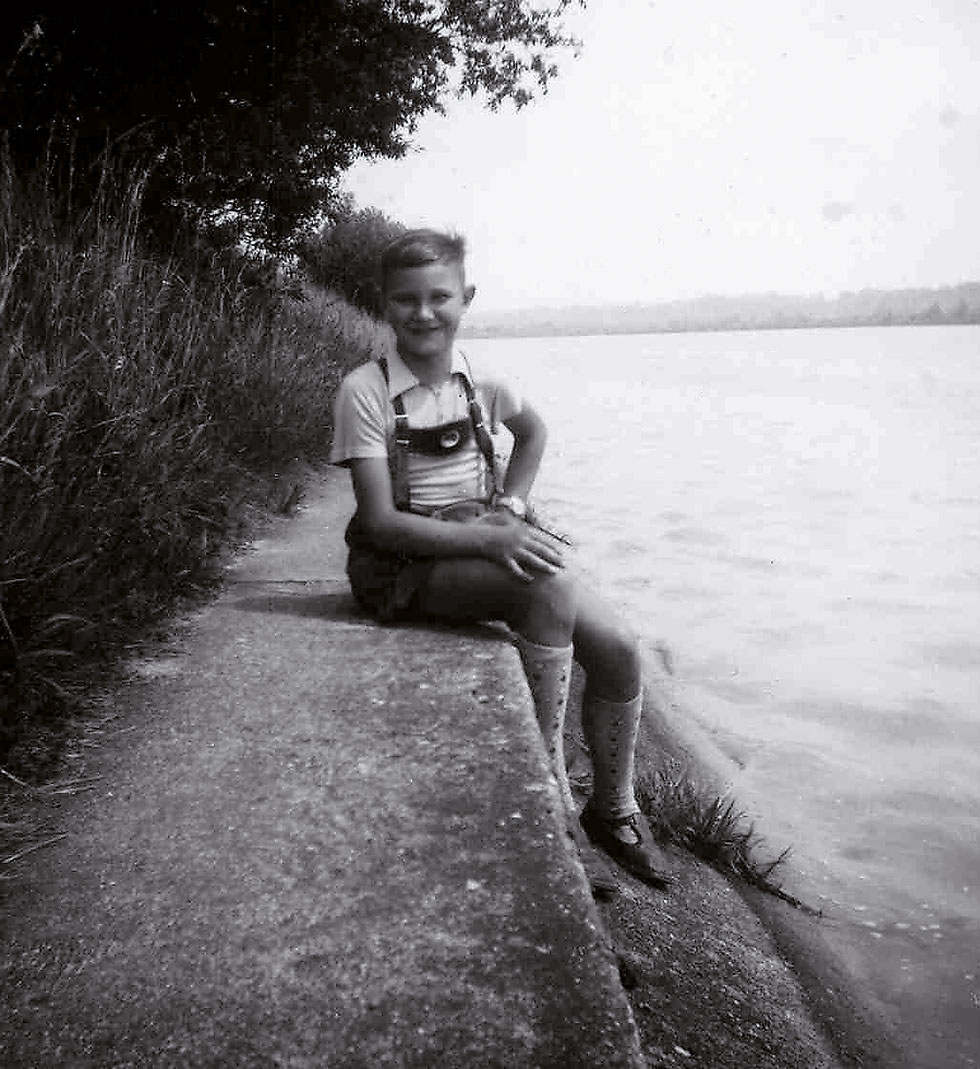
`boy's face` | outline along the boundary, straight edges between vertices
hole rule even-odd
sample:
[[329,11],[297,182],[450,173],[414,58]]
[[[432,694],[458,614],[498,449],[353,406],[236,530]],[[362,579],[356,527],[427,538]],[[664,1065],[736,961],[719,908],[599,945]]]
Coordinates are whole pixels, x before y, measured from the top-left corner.
[[384,296],[385,318],[395,332],[399,354],[405,357],[426,360],[443,356],[451,349],[461,319],[473,296],[474,288],[464,284],[462,264],[437,262],[418,266],[396,269],[387,279]]

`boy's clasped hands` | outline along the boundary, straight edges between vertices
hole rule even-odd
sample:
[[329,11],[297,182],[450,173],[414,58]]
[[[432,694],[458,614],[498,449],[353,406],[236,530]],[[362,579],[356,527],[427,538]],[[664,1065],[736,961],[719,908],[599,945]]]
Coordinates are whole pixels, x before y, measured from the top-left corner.
[[550,533],[522,520],[506,510],[488,512],[477,518],[476,523],[499,528],[499,538],[496,531],[486,554],[524,581],[530,582],[539,574],[554,575],[565,567],[565,562],[562,542]]

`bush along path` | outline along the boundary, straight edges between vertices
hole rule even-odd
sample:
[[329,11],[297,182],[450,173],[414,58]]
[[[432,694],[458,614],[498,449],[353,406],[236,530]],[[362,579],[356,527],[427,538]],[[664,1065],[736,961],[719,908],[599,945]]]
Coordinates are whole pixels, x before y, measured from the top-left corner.
[[72,703],[77,665],[89,666],[109,649],[130,642],[135,631],[172,610],[176,599],[206,583],[227,542],[239,536],[243,505],[264,484],[299,458],[314,462],[330,448],[330,398],[347,368],[370,357],[382,342],[377,323],[321,289],[302,287],[272,265],[211,245],[189,231],[152,245],[146,227],[144,174],[110,153],[85,180],[95,182],[90,201],[79,201],[49,157],[32,173],[19,171],[0,147],[0,580],[0,763],[25,780],[43,777],[59,736],[61,715]]

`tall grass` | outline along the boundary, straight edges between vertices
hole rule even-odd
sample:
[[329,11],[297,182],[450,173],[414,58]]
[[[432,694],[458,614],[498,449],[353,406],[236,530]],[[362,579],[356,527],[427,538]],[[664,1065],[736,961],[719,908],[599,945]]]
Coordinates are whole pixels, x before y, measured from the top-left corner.
[[68,696],[66,686],[75,659],[96,654],[173,603],[173,598],[202,578],[238,522],[241,503],[255,479],[297,459],[319,460],[329,444],[331,395],[345,368],[364,359],[379,339],[373,322],[326,296],[298,304],[254,283],[254,270],[239,257],[206,252],[189,241],[165,255],[147,253],[142,246],[140,179],[106,169],[97,202],[73,212],[70,187],[57,190],[50,172],[19,176],[0,160],[0,621],[0,756],[16,744],[26,723],[58,711]]

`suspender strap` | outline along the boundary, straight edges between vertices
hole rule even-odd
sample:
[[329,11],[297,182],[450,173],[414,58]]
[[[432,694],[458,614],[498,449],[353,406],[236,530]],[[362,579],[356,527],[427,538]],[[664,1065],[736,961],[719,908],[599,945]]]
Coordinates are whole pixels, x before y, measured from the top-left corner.
[[392,402],[395,413],[395,446],[393,462],[393,489],[396,508],[400,510],[410,509],[410,489],[407,470],[410,439],[408,421],[402,398],[399,394]]
[[494,494],[499,493],[498,476],[496,461],[492,441],[484,422],[482,409],[476,396],[470,381],[467,376],[460,376],[467,399],[470,417],[476,439],[486,465],[486,469],[491,483],[490,491]]
[[[395,416],[395,449],[389,456],[389,469],[391,473],[394,502],[397,509],[405,511],[410,509],[410,489],[408,477],[408,456],[410,445],[409,424],[402,397],[398,395],[391,400]],[[490,490],[492,494],[499,494],[499,476],[491,437],[486,427],[481,406],[469,378],[457,372],[467,399],[469,416],[477,443],[483,458],[491,485]],[[390,389],[390,380],[387,360],[382,356],[378,361],[386,386]]]
[[[407,415],[400,395],[392,399],[395,416],[395,449],[389,455],[389,469],[391,477],[394,501],[396,508],[401,511],[409,510],[410,504],[410,492],[407,467],[409,444],[409,428]],[[389,370],[387,360],[381,356],[379,363],[386,386],[390,388]]]

